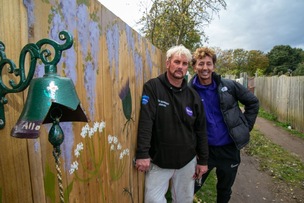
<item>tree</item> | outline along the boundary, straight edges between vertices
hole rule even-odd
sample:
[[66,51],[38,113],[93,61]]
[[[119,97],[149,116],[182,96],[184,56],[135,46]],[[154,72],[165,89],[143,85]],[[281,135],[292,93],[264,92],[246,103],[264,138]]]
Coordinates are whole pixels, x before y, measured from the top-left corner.
[[246,68],[248,55],[248,51],[247,51],[243,49],[235,49],[233,52],[233,58],[234,68],[235,72],[234,73],[239,76],[241,72],[246,72]]
[[277,45],[279,46],[274,46],[273,48],[267,55],[269,59],[269,66],[266,70],[264,74],[269,75],[286,74],[285,73],[294,71],[297,67],[297,66],[301,61],[302,59],[301,50],[300,50],[296,48],[292,48],[288,45]]
[[216,48],[215,51],[217,56],[216,69],[217,72],[222,75],[227,75],[225,74],[233,75],[233,60],[232,56],[233,54],[233,50],[224,50],[224,51],[219,48]]
[[248,76],[253,76],[256,72],[260,72],[265,70],[269,65],[268,59],[266,55],[262,51],[254,50],[247,51],[243,49],[227,50],[222,51],[220,48],[215,48],[215,51],[217,55],[217,61],[216,65],[217,69],[217,72],[223,75],[235,75],[239,76],[241,72],[247,72]]
[[208,39],[204,31],[204,26],[208,25],[213,18],[213,14],[218,13],[221,7],[226,8],[226,4],[224,0],[154,0],[151,9],[145,12],[143,16],[139,21],[143,26],[140,31],[145,35],[145,37],[151,41],[151,43],[162,50],[166,50],[170,47],[174,45],[182,44],[191,50],[193,50],[202,45],[202,37],[207,41]]
[[294,76],[304,76],[304,63],[300,63],[292,74]]
[[250,77],[251,76],[252,76],[257,72],[265,71],[266,69],[269,65],[269,60],[267,56],[261,51],[257,50],[252,50],[248,52],[247,61],[247,66],[246,71]]

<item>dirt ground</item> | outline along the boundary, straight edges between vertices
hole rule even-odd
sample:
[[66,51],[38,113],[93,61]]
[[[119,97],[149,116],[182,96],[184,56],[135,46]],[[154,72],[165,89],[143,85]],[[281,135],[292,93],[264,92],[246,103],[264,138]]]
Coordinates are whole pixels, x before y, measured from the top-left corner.
[[[246,155],[242,150],[241,162],[236,180],[232,189],[233,190],[231,199],[229,203],[261,203],[276,202],[293,203],[304,202],[304,190],[299,188],[291,190],[286,185],[282,184],[276,184],[269,175],[263,172],[259,171],[259,165],[258,161],[254,158]],[[304,162],[304,140],[300,139],[277,127],[271,122],[262,118],[258,118],[254,127],[261,132],[275,143],[280,145],[288,151],[296,155]]]

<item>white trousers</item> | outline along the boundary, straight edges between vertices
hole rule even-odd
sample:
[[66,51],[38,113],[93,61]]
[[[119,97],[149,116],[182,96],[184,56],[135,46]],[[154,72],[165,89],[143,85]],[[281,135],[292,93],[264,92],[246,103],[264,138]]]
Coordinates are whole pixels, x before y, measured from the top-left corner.
[[145,174],[145,203],[166,203],[165,195],[168,189],[170,178],[171,180],[171,191],[172,199],[174,203],[193,203],[194,191],[194,181],[193,176],[195,172],[196,162],[197,164],[196,158],[192,159],[187,165],[180,169],[165,169],[161,168],[156,165],[151,163],[151,170]]

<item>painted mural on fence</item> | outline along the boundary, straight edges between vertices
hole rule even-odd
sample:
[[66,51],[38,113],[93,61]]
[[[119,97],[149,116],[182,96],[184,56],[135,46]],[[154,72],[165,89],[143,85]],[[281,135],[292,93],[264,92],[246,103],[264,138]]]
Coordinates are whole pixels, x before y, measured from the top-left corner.
[[[137,38],[134,38],[133,30],[127,25],[121,26],[121,24],[113,22],[105,27],[101,26],[102,17],[100,12],[101,6],[91,9],[89,0],[40,0],[45,4],[51,7],[48,14],[48,30],[49,38],[59,42],[59,31],[66,30],[75,36],[73,47],[65,52],[58,66],[58,72],[62,76],[71,78],[75,86],[79,80],[83,80],[86,96],[86,100],[88,104],[85,109],[92,126],[89,123],[84,126],[80,135],[75,135],[72,123],[62,123],[61,126],[66,135],[62,148],[64,163],[64,170],[68,170],[70,175],[74,177],[73,181],[88,182],[94,177],[99,177],[102,164],[106,164],[110,169],[110,179],[113,181],[120,179],[127,165],[125,156],[129,156],[129,148],[119,141],[121,135],[105,135],[104,128],[107,121],[95,121],[96,112],[95,105],[98,98],[96,98],[96,81],[101,68],[100,55],[100,41],[101,37],[105,37],[106,41],[106,46],[108,53],[107,58],[111,75],[116,80],[118,80],[119,68],[119,51],[121,35],[125,35],[127,42],[127,49],[134,63],[136,78],[140,78],[143,73],[143,57],[141,54],[142,47],[136,48],[135,44],[142,46],[140,34]],[[133,123],[131,91],[129,85],[129,78],[117,93],[121,101],[123,112],[126,122],[122,124],[124,129]],[[56,182],[55,174],[51,171],[47,162],[45,172],[45,188],[47,196],[54,202],[55,198],[54,190]],[[34,15],[36,7],[34,0],[25,0],[23,1],[28,13],[28,21],[29,35],[31,38],[31,32],[34,28],[36,19]],[[147,47],[144,56],[151,74],[153,65],[151,54]],[[42,77],[44,73],[44,68],[39,65],[36,70],[35,77]],[[65,189],[65,200],[68,196],[72,189],[75,182],[71,182]],[[90,163],[85,163],[82,157],[82,151],[87,151],[86,154],[90,154]],[[82,141],[79,143],[75,143],[76,136],[81,136]],[[35,152],[40,148],[39,144],[35,144]],[[107,159],[110,163],[105,163],[105,154],[109,156]],[[81,60],[76,60],[79,55],[79,49],[81,53]],[[80,67],[83,75],[78,75]],[[46,125],[47,132],[51,126]],[[93,143],[97,143],[98,151]],[[77,173],[80,169],[83,173]],[[122,189],[128,192],[127,188]],[[104,153],[107,149],[109,153]],[[85,177],[81,176],[86,173]]]
[[[82,141],[77,144],[74,150],[74,155],[75,159],[71,165],[69,172],[72,176],[73,173],[76,181],[85,182],[89,182],[93,178],[97,178],[101,179],[100,175],[102,174],[101,168],[102,164],[107,164],[110,168],[109,172],[111,181],[115,181],[121,178],[127,165],[126,160],[127,162],[126,156],[129,156],[129,149],[123,146],[123,145],[119,140],[118,136],[114,135],[106,135],[104,129],[106,127],[106,123],[103,121],[95,122],[92,127],[87,124],[83,127],[80,136],[83,138]],[[104,183],[100,180],[100,184],[102,199],[105,200],[105,195],[102,189],[104,187]],[[83,151],[85,151],[86,157],[89,153],[90,160],[83,158]],[[105,150],[110,151],[110,153],[105,153]],[[98,143],[97,147],[93,143]],[[105,158],[106,154],[108,156],[106,160]],[[78,170],[81,170],[81,173],[78,173]],[[107,160],[107,163],[104,161]]]

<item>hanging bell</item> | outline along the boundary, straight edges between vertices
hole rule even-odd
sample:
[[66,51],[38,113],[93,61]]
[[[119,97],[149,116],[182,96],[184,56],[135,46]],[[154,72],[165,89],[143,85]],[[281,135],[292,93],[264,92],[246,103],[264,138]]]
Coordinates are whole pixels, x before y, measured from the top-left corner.
[[75,88],[71,79],[64,77],[60,77],[57,73],[56,67],[52,65],[47,65],[45,68],[45,75],[41,78],[34,78],[31,82],[29,88],[28,94],[25,105],[21,114],[16,124],[11,131],[11,136],[18,138],[37,138],[39,135],[39,131],[41,127],[41,124],[49,123],[53,123],[55,115],[51,115],[55,112],[59,110],[61,114],[60,117],[60,122],[69,122],[76,121],[87,122],[87,118],[80,105],[80,101],[77,95]]

